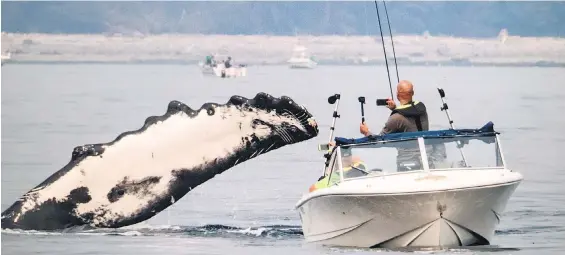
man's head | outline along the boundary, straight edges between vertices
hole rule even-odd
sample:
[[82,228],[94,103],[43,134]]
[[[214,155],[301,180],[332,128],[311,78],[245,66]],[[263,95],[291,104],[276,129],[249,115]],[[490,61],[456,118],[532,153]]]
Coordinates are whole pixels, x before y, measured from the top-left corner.
[[398,83],[397,88],[397,98],[401,104],[405,104],[411,101],[414,94],[413,85],[410,81],[404,80],[403,80]]

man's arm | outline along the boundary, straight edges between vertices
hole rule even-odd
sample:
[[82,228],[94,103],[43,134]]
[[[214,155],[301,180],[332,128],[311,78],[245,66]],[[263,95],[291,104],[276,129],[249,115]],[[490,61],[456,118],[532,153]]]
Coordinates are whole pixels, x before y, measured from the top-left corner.
[[398,130],[400,124],[398,118],[396,118],[396,115],[391,115],[388,119],[384,126],[379,134],[379,135],[383,135],[387,134],[392,133],[397,130]]
[[[392,114],[388,119],[384,126],[378,135],[382,135],[391,133],[395,133],[402,129],[404,124],[401,117],[396,114]],[[374,134],[368,130],[368,127],[365,134],[364,132],[365,137],[366,136],[374,135]]]

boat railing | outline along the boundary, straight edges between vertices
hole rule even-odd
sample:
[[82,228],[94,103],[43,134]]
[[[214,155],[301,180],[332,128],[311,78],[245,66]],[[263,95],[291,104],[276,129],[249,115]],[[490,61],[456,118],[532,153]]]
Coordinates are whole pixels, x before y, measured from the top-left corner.
[[433,171],[497,169],[505,169],[505,162],[498,134],[493,136],[457,137],[439,137],[425,138],[421,137],[399,141],[385,141],[362,144],[340,145],[334,151],[326,174],[335,175],[335,178],[328,178],[329,186],[350,179],[376,175],[389,175],[417,171]]

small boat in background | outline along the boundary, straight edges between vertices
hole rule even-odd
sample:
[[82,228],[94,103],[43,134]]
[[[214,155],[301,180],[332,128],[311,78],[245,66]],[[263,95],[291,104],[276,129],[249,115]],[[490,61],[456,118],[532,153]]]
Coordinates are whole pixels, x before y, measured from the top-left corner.
[[293,53],[291,57],[287,62],[288,62],[290,68],[299,69],[312,69],[316,67],[317,63],[313,58],[307,51],[306,47],[300,45],[296,45],[293,50]]
[[223,57],[218,54],[207,56],[205,62],[199,62],[199,66],[201,70],[203,75],[210,76],[214,76],[223,78],[244,77],[247,75],[247,69],[246,65],[241,64],[237,65],[233,65],[231,57],[227,56],[227,57],[223,56],[225,59],[218,61],[218,57]]
[[1,56],[1,65],[3,66],[5,63],[10,61],[11,59],[11,52],[7,52],[7,53],[4,54],[4,52]]

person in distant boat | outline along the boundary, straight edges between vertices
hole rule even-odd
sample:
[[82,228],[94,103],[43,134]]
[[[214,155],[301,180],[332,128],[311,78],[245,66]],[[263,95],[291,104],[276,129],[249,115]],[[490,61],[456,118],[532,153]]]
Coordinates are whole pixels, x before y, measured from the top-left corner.
[[[402,80],[397,84],[397,98],[400,103],[398,107],[390,97],[387,103],[387,108],[391,109],[392,111],[386,123],[378,135],[407,132],[429,131],[428,115],[425,105],[421,102],[413,100],[414,92],[413,85],[410,81]],[[405,148],[398,148],[397,162],[398,166],[398,171],[405,171],[421,169],[421,164],[420,155],[418,147],[414,147],[407,143]],[[361,123],[360,127],[360,131],[363,135],[368,136],[374,135],[369,131],[369,127],[365,123]]]
[[231,59],[232,61],[231,57],[228,56],[228,57],[224,64],[225,66],[225,68],[230,68],[232,66],[231,63]]

